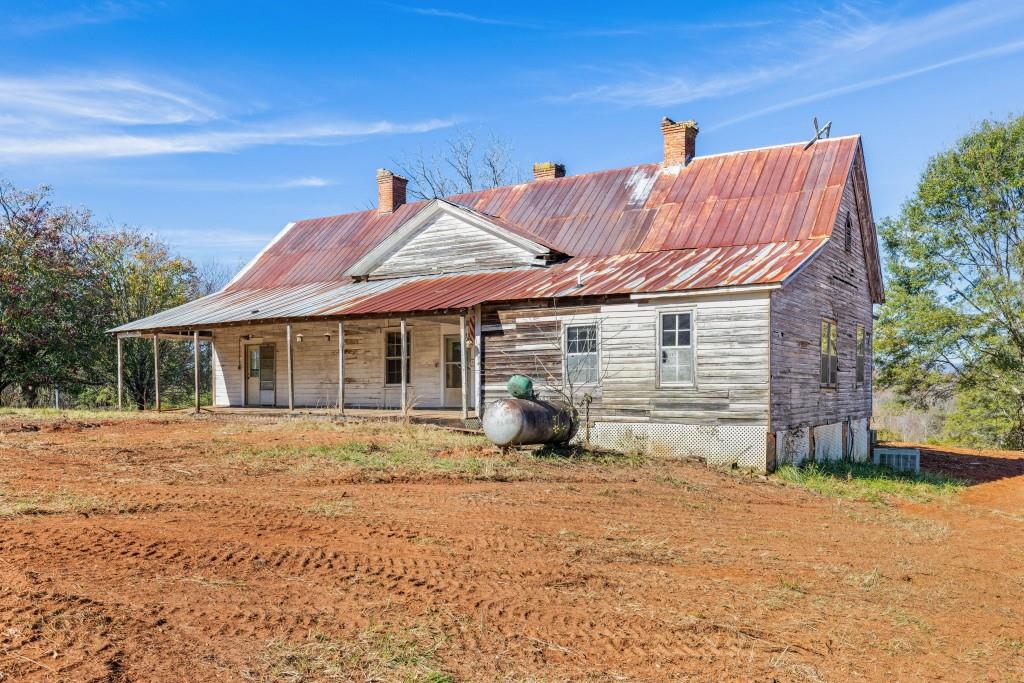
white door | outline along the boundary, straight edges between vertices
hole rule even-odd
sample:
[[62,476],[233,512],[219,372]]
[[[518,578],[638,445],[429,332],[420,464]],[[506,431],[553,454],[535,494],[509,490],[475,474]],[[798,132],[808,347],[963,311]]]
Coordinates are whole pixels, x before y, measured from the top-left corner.
[[[462,381],[463,377],[461,361],[461,347],[458,334],[454,335],[445,335],[443,339],[443,347],[442,351],[443,359],[444,404],[447,407],[461,407],[462,395]],[[468,398],[470,404],[472,401],[471,392]]]
[[276,379],[275,348],[273,344],[246,345],[246,377],[245,406],[273,406],[276,402]]
[[246,345],[246,377],[245,406],[260,406],[260,371],[261,367],[260,358],[260,345]]

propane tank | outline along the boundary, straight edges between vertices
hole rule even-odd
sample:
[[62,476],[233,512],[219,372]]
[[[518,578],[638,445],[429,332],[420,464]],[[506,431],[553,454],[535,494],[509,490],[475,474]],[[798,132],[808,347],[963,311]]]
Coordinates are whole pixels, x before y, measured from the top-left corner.
[[577,428],[576,411],[570,406],[563,403],[551,403],[544,401],[510,398],[499,400],[489,405],[484,413],[482,426],[487,437],[495,444],[501,446],[528,444],[565,443],[573,438]]

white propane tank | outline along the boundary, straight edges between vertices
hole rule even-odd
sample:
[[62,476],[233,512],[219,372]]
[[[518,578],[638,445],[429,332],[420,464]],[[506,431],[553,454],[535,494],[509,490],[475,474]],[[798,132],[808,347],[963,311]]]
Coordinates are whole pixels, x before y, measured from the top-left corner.
[[482,425],[486,436],[494,443],[499,446],[530,444],[565,443],[572,439],[577,429],[577,422],[575,410],[566,404],[524,399],[509,398],[499,400],[487,406],[483,416]]

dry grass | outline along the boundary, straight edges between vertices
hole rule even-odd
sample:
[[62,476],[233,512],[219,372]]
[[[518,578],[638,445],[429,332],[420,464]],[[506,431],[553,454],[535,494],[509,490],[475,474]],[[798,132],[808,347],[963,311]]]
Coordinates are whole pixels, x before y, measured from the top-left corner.
[[77,493],[64,488],[54,491],[32,492],[22,492],[16,493],[0,489],[0,518],[27,515],[47,515],[72,513],[87,514],[116,512],[120,509],[114,502],[100,497]]

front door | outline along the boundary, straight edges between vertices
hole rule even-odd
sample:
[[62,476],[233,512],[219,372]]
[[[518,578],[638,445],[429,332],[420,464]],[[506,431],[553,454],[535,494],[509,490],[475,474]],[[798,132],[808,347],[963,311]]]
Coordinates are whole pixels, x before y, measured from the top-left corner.
[[273,344],[246,345],[246,377],[245,406],[273,406],[276,402],[276,383],[275,348]]
[[462,381],[463,377],[461,361],[461,347],[458,335],[444,335],[443,351],[444,387],[444,406],[449,407],[460,407],[462,399]]

